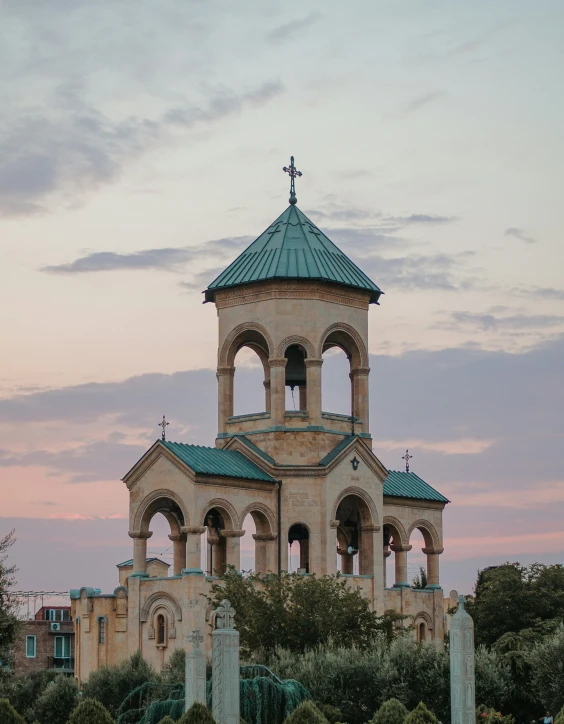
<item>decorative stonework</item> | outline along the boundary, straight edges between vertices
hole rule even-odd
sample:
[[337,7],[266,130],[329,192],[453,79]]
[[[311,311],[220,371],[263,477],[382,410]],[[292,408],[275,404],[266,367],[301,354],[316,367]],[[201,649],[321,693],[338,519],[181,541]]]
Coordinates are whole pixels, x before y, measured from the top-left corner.
[[223,600],[220,605],[212,614],[212,622],[215,628],[212,634],[212,714],[218,724],[239,724],[240,719],[239,672],[239,632],[235,630],[234,625],[235,612],[228,600]]
[[200,629],[196,629],[187,637],[192,646],[191,651],[186,655],[185,678],[185,712],[194,704],[192,703],[199,702],[206,705],[206,667],[204,654],[200,648],[200,644],[204,641],[204,637],[200,634]]
[[267,347],[265,353],[269,356],[273,355],[274,346],[271,338],[267,330],[261,325],[251,322],[247,322],[239,325],[232,330],[223,343],[219,356],[219,363],[218,367],[223,368],[232,366],[237,352],[245,343],[244,338],[237,346],[238,338],[243,336],[245,332],[253,331],[258,333],[263,337]]
[[148,597],[144,604],[140,614],[140,621],[144,622],[148,620],[152,608],[161,605],[167,609],[171,615],[173,620],[182,621],[182,610],[177,600],[170,594],[162,591],[154,593]]
[[409,540],[404,527],[400,521],[396,517],[390,516],[385,516],[383,520],[383,525],[392,527],[396,530],[400,538],[401,545],[407,545],[408,541]]
[[200,510],[199,520],[204,521],[206,516],[210,509],[217,508],[228,515],[225,521],[229,530],[233,529],[236,530],[241,528],[238,515],[233,505],[228,500],[221,498],[214,498],[206,503]]
[[412,532],[416,529],[420,530],[424,537],[426,545],[429,547],[429,538],[431,539],[433,547],[440,548],[441,544],[439,536],[434,526],[428,521],[424,519],[419,519],[410,525],[407,532],[408,538],[410,537]]
[[[368,355],[365,344],[360,335],[355,328],[348,324],[344,323],[333,323],[322,333],[317,356],[321,358],[323,355],[323,347],[328,336],[335,332],[343,332],[350,337],[356,346],[359,357],[359,363],[354,364],[354,368],[369,368],[369,362]],[[348,350],[349,353],[352,357],[352,350]]]
[[295,345],[301,345],[306,350],[308,358],[315,357],[315,347],[309,340],[301,336],[294,335],[286,337],[277,347],[276,354],[277,357],[281,358],[285,356],[286,349],[290,346]]
[[474,624],[472,618],[465,609],[465,601],[463,596],[458,597],[458,610],[451,619],[450,630],[450,676],[451,698],[451,724],[475,724],[475,679]]

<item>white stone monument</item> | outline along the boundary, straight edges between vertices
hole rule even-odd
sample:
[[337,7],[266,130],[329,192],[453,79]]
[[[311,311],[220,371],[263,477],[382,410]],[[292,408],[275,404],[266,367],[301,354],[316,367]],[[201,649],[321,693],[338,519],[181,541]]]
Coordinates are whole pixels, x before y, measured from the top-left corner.
[[234,620],[235,612],[228,600],[223,600],[220,605],[212,614],[214,629],[212,633],[212,714],[218,724],[240,724],[240,705],[239,682],[240,677],[239,660],[239,632],[234,629]]
[[465,609],[464,596],[458,596],[458,609],[452,618],[450,626],[450,677],[451,699],[451,724],[475,724],[475,687],[474,626],[472,618]]
[[188,640],[192,645],[192,650],[186,656],[185,681],[185,710],[187,711],[195,701],[206,705],[206,669],[205,658],[200,646],[204,639],[199,629],[195,629],[189,637],[188,635]]

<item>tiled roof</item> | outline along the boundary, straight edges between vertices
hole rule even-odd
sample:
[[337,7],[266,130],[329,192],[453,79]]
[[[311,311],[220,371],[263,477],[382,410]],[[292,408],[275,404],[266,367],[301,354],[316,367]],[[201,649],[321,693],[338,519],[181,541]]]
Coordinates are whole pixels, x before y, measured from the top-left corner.
[[214,301],[216,290],[262,281],[277,279],[313,279],[369,291],[371,294],[370,303],[377,303],[382,291],[349,258],[294,205],[290,205],[254,242],[211,283],[205,293],[205,301]]
[[384,496],[390,496],[442,502],[446,503],[451,502],[413,472],[390,471],[384,483]]
[[213,475],[218,476],[275,482],[273,478],[239,452],[235,451],[174,442],[164,441],[163,445],[197,474]]

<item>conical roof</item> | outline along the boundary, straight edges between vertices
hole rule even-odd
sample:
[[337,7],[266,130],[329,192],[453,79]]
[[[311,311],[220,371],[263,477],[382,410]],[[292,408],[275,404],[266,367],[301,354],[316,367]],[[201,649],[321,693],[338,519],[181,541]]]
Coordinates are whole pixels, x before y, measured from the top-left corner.
[[205,301],[214,301],[217,290],[269,280],[282,279],[316,280],[364,290],[371,292],[370,303],[377,303],[382,292],[334,243],[307,218],[295,204],[291,204],[256,240],[211,283],[205,292]]

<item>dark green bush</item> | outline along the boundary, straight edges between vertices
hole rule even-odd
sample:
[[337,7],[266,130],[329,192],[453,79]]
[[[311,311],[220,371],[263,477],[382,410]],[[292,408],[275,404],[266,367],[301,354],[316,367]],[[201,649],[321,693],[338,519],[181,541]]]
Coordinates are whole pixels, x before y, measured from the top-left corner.
[[60,724],[67,721],[70,715],[78,705],[79,699],[78,687],[76,682],[73,678],[60,673],[57,678],[48,685],[38,699],[34,708],[34,714],[42,724]]
[[327,720],[315,705],[310,701],[305,701],[296,708],[285,720],[284,724],[327,724]]
[[423,702],[419,702],[413,711],[408,714],[404,721],[404,724],[438,724],[437,717],[431,712],[428,709]]
[[67,724],[114,724],[114,720],[104,706],[100,702],[93,699],[84,699],[72,713]]
[[344,718],[343,714],[340,709],[336,707],[329,704],[324,704],[316,703],[316,705],[319,710],[329,723],[330,724],[337,724],[343,722]]
[[174,720],[169,716],[165,716],[158,724],[175,724]]
[[480,705],[476,711],[476,724],[515,724],[515,720],[513,716],[509,715],[504,716],[499,712],[492,708],[490,708],[484,705]]
[[394,698],[391,698],[384,702],[374,716],[372,720],[373,724],[403,724],[409,712],[403,703]]
[[564,724],[564,705],[562,708],[555,718],[554,723],[555,724]]
[[181,718],[177,724],[216,724],[215,720],[209,711],[206,706],[196,701]]
[[3,724],[25,724],[25,721],[21,715],[17,713],[15,709],[7,699],[0,699],[0,722]]

